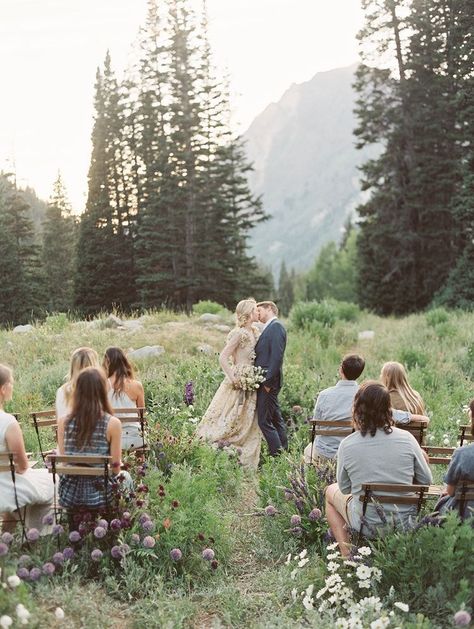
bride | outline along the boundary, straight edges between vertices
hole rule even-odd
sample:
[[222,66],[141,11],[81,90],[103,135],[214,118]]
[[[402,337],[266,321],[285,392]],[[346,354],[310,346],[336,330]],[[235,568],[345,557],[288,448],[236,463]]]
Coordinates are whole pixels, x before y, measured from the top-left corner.
[[246,467],[256,469],[259,461],[262,435],[258,426],[256,411],[256,391],[243,391],[239,386],[240,381],[239,377],[245,367],[253,366],[255,355],[254,350],[259,334],[258,328],[254,325],[258,320],[258,311],[255,299],[247,299],[239,302],[236,308],[236,327],[229,334],[226,345],[218,358],[225,377],[214,396],[197,429],[197,435],[213,443],[226,442],[241,450],[240,461]]

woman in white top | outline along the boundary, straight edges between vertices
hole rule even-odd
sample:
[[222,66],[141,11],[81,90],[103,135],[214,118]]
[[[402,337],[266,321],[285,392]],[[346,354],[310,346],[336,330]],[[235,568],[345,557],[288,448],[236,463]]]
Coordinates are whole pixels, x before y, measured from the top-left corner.
[[136,407],[141,408],[145,406],[144,391],[142,384],[135,377],[133,368],[122,350],[117,347],[109,347],[104,354],[103,366],[109,381],[108,397],[115,415],[122,419],[122,446],[124,450],[143,447],[144,443],[140,425],[137,421],[138,416],[133,414],[134,422],[124,422],[123,418],[127,417],[125,413],[120,413],[120,409],[132,408]]
[[73,395],[78,375],[85,367],[99,367],[99,358],[97,352],[93,349],[86,347],[79,347],[72,353],[69,372],[66,382],[57,390],[55,403],[56,417],[58,419],[65,416],[70,412],[72,403]]
[[30,469],[25,449],[21,428],[14,416],[4,411],[4,404],[11,400],[13,391],[13,376],[11,370],[4,365],[0,365],[0,453],[14,452],[16,496],[10,472],[0,472],[0,511],[5,517],[4,530],[13,528],[11,525],[14,518],[11,514],[19,507],[26,507],[25,521],[27,528],[35,528],[44,533],[48,532],[48,525],[43,525],[43,518],[51,512],[53,503],[54,491],[52,478],[47,469]]

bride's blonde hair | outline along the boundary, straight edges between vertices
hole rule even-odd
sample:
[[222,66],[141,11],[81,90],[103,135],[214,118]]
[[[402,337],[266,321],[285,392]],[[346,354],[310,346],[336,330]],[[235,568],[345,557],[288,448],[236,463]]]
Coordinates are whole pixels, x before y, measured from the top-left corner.
[[389,391],[396,391],[400,396],[404,402],[408,411],[415,414],[424,414],[425,410],[423,401],[418,392],[409,385],[406,372],[404,366],[400,363],[393,361],[384,364],[381,373],[381,381],[386,386]]
[[249,299],[242,300],[237,304],[235,312],[236,318],[236,327],[244,327],[250,319],[252,312],[257,305],[256,299],[251,298],[247,298]]

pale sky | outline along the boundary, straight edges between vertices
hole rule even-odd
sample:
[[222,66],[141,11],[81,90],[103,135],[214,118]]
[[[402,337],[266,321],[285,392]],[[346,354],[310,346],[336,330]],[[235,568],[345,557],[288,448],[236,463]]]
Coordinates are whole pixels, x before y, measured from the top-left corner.
[[[120,76],[127,63],[131,47],[146,13],[146,0],[0,0],[0,170],[11,169],[15,164],[19,186],[33,186],[41,198],[48,199],[59,168],[62,174],[75,212],[83,212],[87,190],[87,174],[91,150],[90,137],[93,121],[93,95],[96,67],[102,63],[107,49],[111,51],[113,65]],[[267,105],[278,100],[291,84],[307,81],[318,72],[352,64],[357,60],[357,43],[354,37],[362,22],[360,0],[208,0],[211,43],[217,65],[230,76],[235,128],[242,132]]]

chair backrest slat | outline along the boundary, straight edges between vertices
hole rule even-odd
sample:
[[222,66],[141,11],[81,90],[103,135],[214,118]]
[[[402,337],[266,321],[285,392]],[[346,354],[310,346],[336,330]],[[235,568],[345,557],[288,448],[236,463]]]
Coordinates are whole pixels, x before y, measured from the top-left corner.
[[90,467],[70,465],[60,464],[61,465],[56,465],[55,470],[57,474],[60,474],[72,476],[104,476],[104,467]]
[[108,455],[57,455],[55,454],[47,456],[49,460],[53,460],[57,463],[73,463],[86,465],[99,464],[103,464],[111,462],[112,457]]

